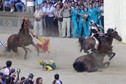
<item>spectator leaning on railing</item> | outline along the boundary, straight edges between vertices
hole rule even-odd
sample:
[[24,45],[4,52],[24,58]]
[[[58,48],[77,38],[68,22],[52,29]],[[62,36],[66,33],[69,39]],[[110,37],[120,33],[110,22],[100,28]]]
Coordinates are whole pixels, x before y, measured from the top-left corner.
[[16,1],[15,5],[17,12],[25,12],[26,8],[26,0],[17,0],[17,3]]
[[5,0],[3,7],[3,11],[5,12],[6,8],[9,8],[10,10],[11,13],[12,11],[13,13],[14,9],[15,0]]

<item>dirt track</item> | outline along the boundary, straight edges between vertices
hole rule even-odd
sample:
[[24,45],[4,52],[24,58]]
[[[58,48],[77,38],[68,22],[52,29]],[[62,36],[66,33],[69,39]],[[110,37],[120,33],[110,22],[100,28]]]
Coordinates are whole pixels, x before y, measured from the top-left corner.
[[[98,72],[88,73],[89,72],[78,73],[73,69],[72,65],[75,59],[79,56],[85,53],[82,52],[81,54],[79,51],[80,47],[79,49],[78,39],[56,38],[50,38],[51,42],[50,54],[46,53],[47,54],[40,54],[40,56],[37,56],[37,53],[34,47],[32,46],[27,46],[33,51],[29,53],[28,52],[27,60],[24,60],[24,53],[23,49],[19,48],[19,54],[17,55],[13,53],[14,52],[4,54],[2,50],[4,49],[1,49],[0,52],[0,66],[4,66],[6,61],[7,60],[11,60],[13,61],[13,65],[12,67],[21,69],[21,76],[27,76],[30,72],[34,73],[35,77],[41,76],[43,78],[44,82],[44,84],[51,84],[53,80],[53,76],[55,73],[59,73],[60,74],[60,78],[63,82],[65,84],[125,84],[126,82],[126,45],[117,41],[114,40],[113,45],[114,46],[113,49],[115,53],[116,51],[116,55],[112,60],[110,66],[107,68],[102,70],[102,72]],[[55,61],[57,66],[57,69],[53,71],[44,71],[40,65],[38,64],[37,63],[38,60],[42,60],[40,59],[44,59],[48,60],[51,59]],[[2,40],[6,42],[7,39],[10,34],[0,34],[0,40]],[[35,43],[40,41],[38,41],[38,40],[34,39]]]

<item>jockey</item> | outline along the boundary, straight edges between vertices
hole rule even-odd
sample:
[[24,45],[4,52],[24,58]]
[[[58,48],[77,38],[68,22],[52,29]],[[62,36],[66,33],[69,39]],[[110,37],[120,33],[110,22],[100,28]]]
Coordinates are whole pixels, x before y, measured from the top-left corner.
[[97,49],[98,51],[99,41],[99,36],[103,35],[102,34],[100,30],[98,29],[100,28],[102,28],[93,21],[91,21],[90,24],[91,36],[92,37],[94,38],[96,43],[94,48],[93,51],[98,52]]
[[42,65],[45,70],[51,71],[55,69],[56,69],[56,65],[54,61],[52,60],[40,60],[39,59],[38,64]]

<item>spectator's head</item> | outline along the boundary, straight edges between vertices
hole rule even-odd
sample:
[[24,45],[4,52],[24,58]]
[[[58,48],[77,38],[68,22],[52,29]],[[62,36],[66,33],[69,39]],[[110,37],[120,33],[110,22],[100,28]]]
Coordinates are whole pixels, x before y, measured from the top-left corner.
[[33,84],[35,83],[31,80],[25,80],[23,84]]
[[56,4],[61,4],[62,2],[60,0],[56,2],[58,3]]
[[38,77],[36,80],[36,84],[43,84],[43,81],[41,77]]
[[1,71],[0,73],[0,79],[4,78],[3,77],[3,73]]
[[73,2],[70,4],[73,6],[76,4]]
[[12,61],[8,60],[6,63],[6,67],[11,67],[12,63]]
[[77,9],[79,9],[79,5],[77,3],[76,8]]
[[25,79],[24,75],[22,78],[21,76],[21,81],[24,81]]
[[84,5],[81,5],[80,7],[83,11],[84,9]]
[[93,3],[90,3],[89,6],[91,10],[93,6]]
[[64,9],[65,7],[67,10],[68,6],[68,3],[64,3],[63,7],[64,5]]
[[94,8],[96,8],[96,3],[98,2],[94,2],[93,5]]
[[84,11],[87,12],[88,10],[87,6],[86,8],[85,6]]
[[10,71],[10,73],[14,73],[15,71],[15,69],[13,67]]
[[54,77],[54,79],[59,80],[59,74],[55,74]]
[[24,84],[24,82],[26,78],[25,77],[21,77],[21,82],[19,83]]
[[87,0],[85,1],[89,3],[90,1],[91,0]]
[[102,2],[99,4],[102,6],[104,6],[104,3]]
[[47,1],[45,1],[42,3],[42,7],[43,7],[47,5]]
[[60,4],[57,4],[56,9],[60,9]]
[[96,8],[97,8],[101,5],[99,3],[96,3]]
[[79,4],[77,5],[81,5],[81,1],[76,2]]
[[29,78],[33,79],[34,76],[31,72],[28,77]]
[[74,5],[76,8],[76,5],[78,5],[77,1],[76,3],[75,1]]
[[39,10],[40,8],[40,6],[38,4],[36,7],[36,10]]
[[48,3],[50,7],[51,5],[52,7],[53,3],[51,1]]
[[72,5],[71,1],[69,4],[68,2],[69,7],[73,6]]

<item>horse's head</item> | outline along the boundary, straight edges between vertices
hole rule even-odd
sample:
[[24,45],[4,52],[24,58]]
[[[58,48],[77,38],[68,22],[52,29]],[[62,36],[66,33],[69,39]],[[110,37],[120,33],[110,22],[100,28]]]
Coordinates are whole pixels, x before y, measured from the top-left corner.
[[23,28],[27,29],[28,28],[33,29],[33,26],[31,22],[28,18],[24,18],[23,21],[23,26],[22,24]]
[[119,41],[122,41],[122,38],[121,37],[116,30],[116,27],[115,29],[109,28],[107,31],[107,35],[113,38],[114,38]]

